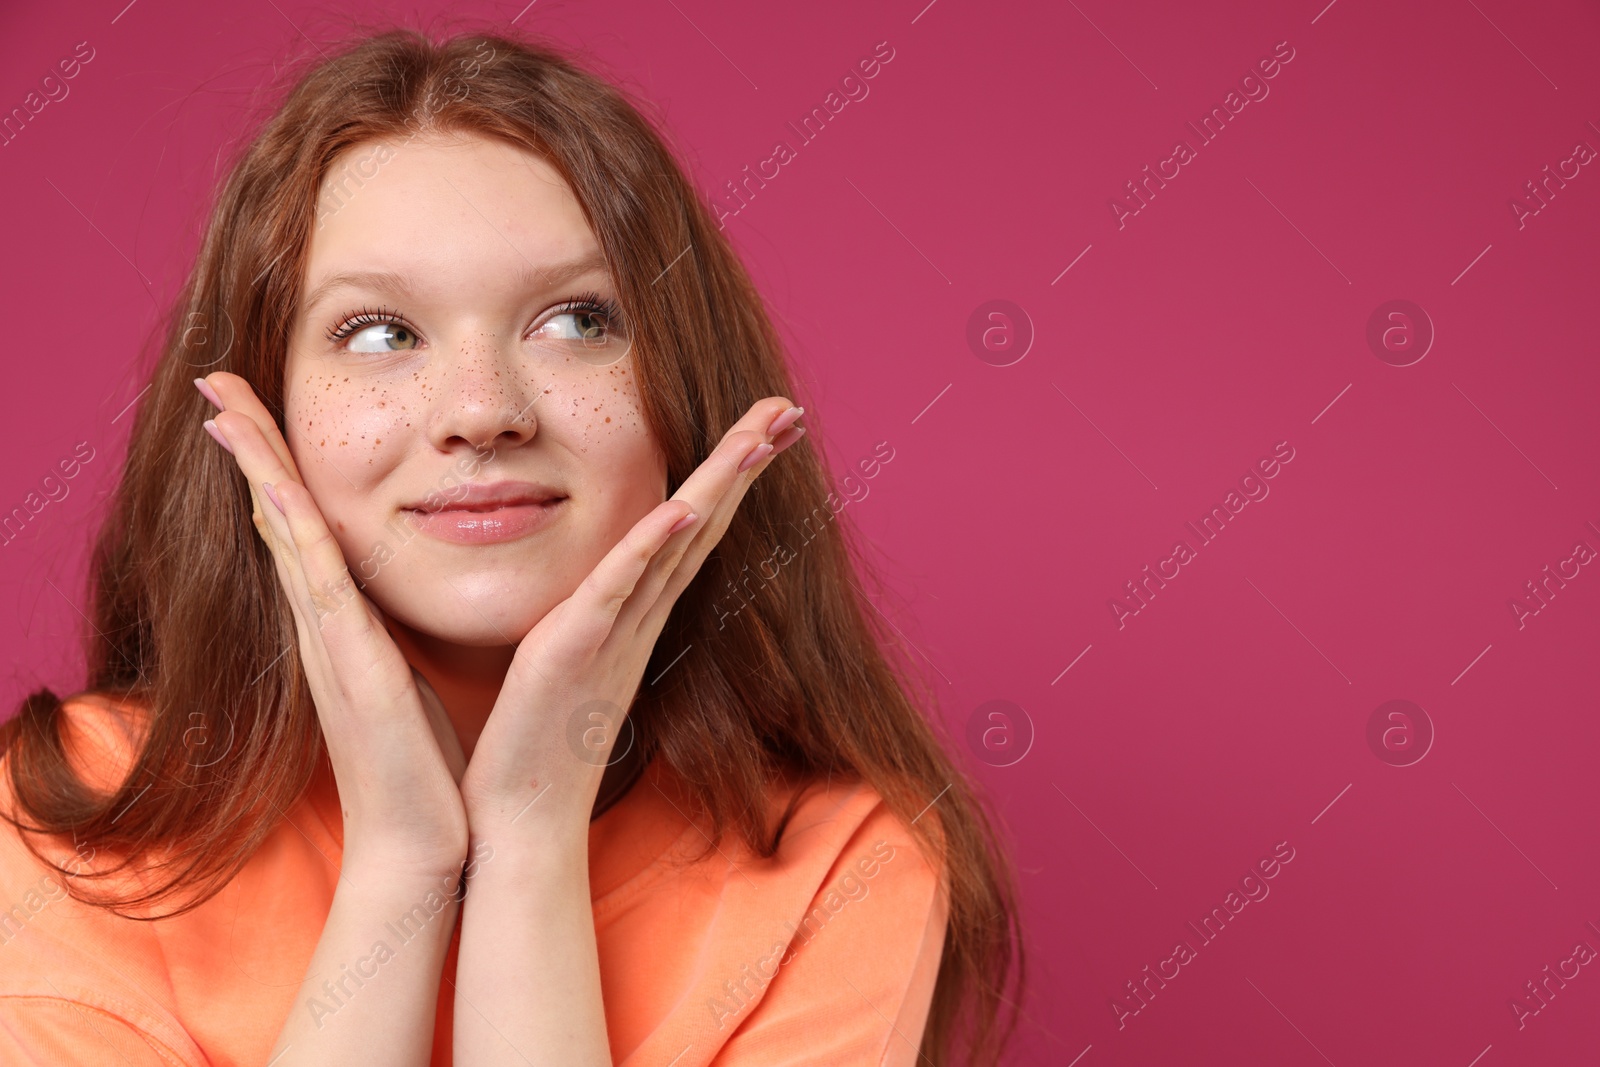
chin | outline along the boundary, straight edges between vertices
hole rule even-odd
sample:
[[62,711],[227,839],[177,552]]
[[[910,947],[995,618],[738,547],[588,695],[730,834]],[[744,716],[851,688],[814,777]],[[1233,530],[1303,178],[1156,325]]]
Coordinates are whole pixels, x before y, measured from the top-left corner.
[[427,631],[438,640],[465,647],[513,647],[519,644],[535,624],[531,623],[524,627],[501,628],[494,630],[482,625],[476,628],[467,628]]
[[476,616],[469,618],[441,618],[438,613],[424,613],[413,618],[403,613],[385,612],[394,620],[403,623],[413,631],[438,641],[460,646],[481,648],[515,646],[521,642],[537,623],[537,618],[521,623],[491,616],[489,620]]
[[403,596],[390,597],[374,587],[368,589],[369,595],[388,617],[418,633],[452,644],[470,647],[495,647],[519,644],[546,614],[545,607],[533,598],[500,593],[490,597],[473,597],[470,602],[459,592],[442,583],[436,591],[430,584],[406,590]]

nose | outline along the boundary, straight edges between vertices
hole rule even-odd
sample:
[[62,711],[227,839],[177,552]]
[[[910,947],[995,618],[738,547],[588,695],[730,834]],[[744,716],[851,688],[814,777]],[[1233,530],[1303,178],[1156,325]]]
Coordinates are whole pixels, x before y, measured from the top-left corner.
[[549,385],[530,380],[534,371],[501,337],[484,334],[459,341],[444,350],[450,353],[428,383],[423,398],[429,421],[429,439],[440,451],[453,452],[464,445],[473,449],[515,447],[530,441],[537,431],[536,402]]

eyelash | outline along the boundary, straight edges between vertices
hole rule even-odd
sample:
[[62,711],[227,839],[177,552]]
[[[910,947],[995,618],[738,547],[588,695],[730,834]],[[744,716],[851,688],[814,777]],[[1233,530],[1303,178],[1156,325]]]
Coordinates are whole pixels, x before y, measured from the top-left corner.
[[[338,325],[327,330],[328,341],[336,344],[373,325],[389,324],[401,326],[420,336],[418,332],[396,312],[380,306],[377,310],[366,307],[345,315]],[[552,311],[555,315],[586,311],[604,315],[612,328],[620,331],[623,318],[621,310],[616,301],[592,290],[571,298]]]

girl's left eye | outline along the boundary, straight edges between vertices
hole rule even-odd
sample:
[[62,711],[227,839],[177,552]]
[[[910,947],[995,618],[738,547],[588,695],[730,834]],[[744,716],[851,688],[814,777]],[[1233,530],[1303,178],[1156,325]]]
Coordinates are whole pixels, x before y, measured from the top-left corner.
[[536,335],[544,339],[598,342],[613,329],[609,317],[603,310],[588,308],[558,313],[547,320],[536,330]]
[[627,355],[632,345],[624,315],[615,300],[591,292],[572,299],[559,307],[533,329],[528,338],[544,351],[598,366],[613,363]]

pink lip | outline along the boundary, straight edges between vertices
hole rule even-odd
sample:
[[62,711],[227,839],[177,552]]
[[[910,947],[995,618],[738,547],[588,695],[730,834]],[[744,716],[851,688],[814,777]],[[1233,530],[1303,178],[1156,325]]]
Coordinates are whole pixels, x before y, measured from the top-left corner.
[[436,510],[428,510],[419,503],[406,509],[410,525],[419,531],[449,542],[465,544],[484,544],[511,541],[535,532],[553,521],[567,497],[555,490],[535,483],[519,482],[499,482],[486,485],[461,486],[446,494],[444,504]]
[[461,485],[429,494],[429,498],[443,498],[445,502],[436,509],[428,508],[428,498],[404,505],[409,509],[419,511],[446,511],[453,510],[486,511],[499,507],[529,504],[541,504],[565,495],[555,489],[538,483],[515,481],[502,481],[493,483]]

